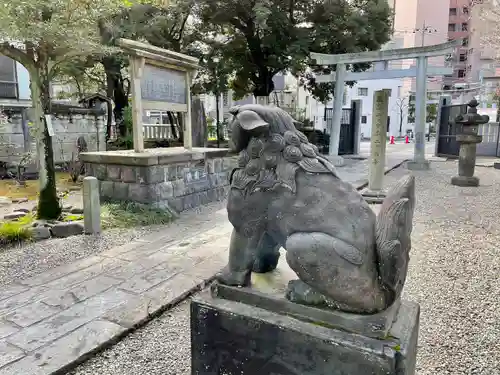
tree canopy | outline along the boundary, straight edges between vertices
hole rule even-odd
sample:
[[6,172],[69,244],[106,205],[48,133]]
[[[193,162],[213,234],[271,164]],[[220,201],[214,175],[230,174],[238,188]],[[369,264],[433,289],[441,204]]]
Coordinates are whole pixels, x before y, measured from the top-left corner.
[[[196,12],[206,31],[218,33],[225,42],[223,52],[226,62],[231,65],[234,72],[232,86],[237,96],[242,97],[251,91],[256,97],[269,95],[274,89],[273,77],[280,72],[291,72],[300,77],[302,82],[319,100],[324,101],[331,95],[333,88],[331,84],[316,84],[312,72],[330,73],[330,68],[318,67],[311,67],[310,52],[335,54],[379,49],[381,45],[389,40],[391,12],[386,0],[215,0],[197,0]],[[369,66],[365,64],[352,69],[365,69]]]
[[45,115],[51,114],[51,100],[50,85],[60,72],[65,63],[86,58],[93,53],[105,53],[101,40],[98,24],[98,20],[113,12],[124,3],[118,0],[44,0],[40,1],[10,0],[0,6],[0,53],[21,63],[30,72],[31,88],[31,95],[33,103],[35,131],[37,150],[37,159],[40,164],[40,192],[37,215],[42,219],[57,219],[61,211],[56,191],[53,148],[51,135],[48,129]]

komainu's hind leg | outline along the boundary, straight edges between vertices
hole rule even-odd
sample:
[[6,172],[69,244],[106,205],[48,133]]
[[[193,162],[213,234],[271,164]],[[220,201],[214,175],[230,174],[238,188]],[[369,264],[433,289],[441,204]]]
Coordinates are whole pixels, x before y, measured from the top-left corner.
[[287,253],[286,258],[289,265],[296,273],[300,280],[290,282],[287,291],[287,298],[298,303],[313,305],[327,305],[344,311],[360,313],[373,313],[385,309],[385,294],[378,284],[373,254],[364,254],[353,246],[341,240],[324,233],[315,232],[311,233],[294,233],[287,239],[286,246]]
[[279,260],[280,254],[279,250],[281,245],[278,243],[267,233],[264,233],[259,242],[255,251],[255,261],[253,265],[253,272],[260,273],[265,273],[270,272],[276,269]]

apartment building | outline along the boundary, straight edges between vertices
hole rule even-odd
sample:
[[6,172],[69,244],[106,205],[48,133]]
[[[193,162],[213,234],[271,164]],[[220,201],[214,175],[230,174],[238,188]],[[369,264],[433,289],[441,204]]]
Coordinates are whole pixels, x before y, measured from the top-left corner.
[[[394,35],[402,39],[404,48],[433,45],[443,43],[448,40],[448,30],[449,8],[450,0],[393,0],[393,6],[395,11],[394,28]],[[439,77],[431,77],[428,81],[428,89],[432,90],[437,89],[441,89],[443,78]],[[416,90],[416,83],[415,79],[405,79],[403,86],[403,94]],[[443,66],[445,57],[436,57],[429,59],[429,64],[435,66]],[[414,59],[402,60],[398,68],[406,69],[417,63]]]
[[471,53],[470,41],[471,29],[470,21],[471,17],[470,4],[470,0],[450,0],[448,24],[448,40],[453,40],[462,39],[462,45],[456,49],[455,53],[447,57],[447,65],[453,67],[453,74],[444,77],[443,86],[443,90],[451,90],[459,85],[467,83],[469,80],[468,74],[471,70],[472,66],[470,57]]

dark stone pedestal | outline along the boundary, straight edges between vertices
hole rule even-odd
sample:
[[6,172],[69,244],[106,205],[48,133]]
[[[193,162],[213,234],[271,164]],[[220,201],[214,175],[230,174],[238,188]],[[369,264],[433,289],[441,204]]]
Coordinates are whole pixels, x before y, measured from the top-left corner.
[[500,169],[500,163],[496,163],[496,161],[493,166],[495,170],[496,169]]
[[480,182],[479,178],[478,178],[474,176],[453,176],[451,180],[451,184],[456,186],[465,187],[478,187]]
[[191,302],[192,375],[408,375],[415,374],[415,369],[419,320],[419,305],[404,300],[377,316],[365,316],[298,305],[279,297],[258,292],[250,288],[235,288],[217,285],[212,290]]

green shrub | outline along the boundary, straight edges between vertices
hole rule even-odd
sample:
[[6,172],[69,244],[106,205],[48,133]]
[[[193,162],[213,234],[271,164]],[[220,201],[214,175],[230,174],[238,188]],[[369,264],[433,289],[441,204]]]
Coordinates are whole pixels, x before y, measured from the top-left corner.
[[30,225],[34,220],[33,215],[29,214],[24,217],[11,221],[5,221],[0,223],[0,243],[4,244],[28,240],[32,238],[31,237]]

